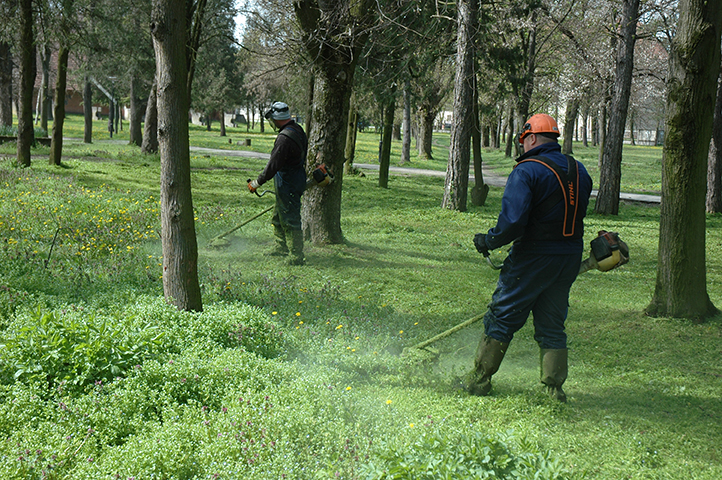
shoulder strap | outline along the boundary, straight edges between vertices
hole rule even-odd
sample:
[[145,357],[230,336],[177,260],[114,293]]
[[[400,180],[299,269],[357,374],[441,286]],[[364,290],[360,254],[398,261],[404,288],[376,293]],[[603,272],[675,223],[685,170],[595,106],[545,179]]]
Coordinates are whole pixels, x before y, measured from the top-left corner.
[[288,127],[282,129],[279,133],[279,135],[283,135],[289,138],[297,144],[300,149],[302,153],[302,160],[305,165],[308,145],[308,141],[305,135],[300,131],[293,127],[289,125]]
[[533,156],[519,162],[517,165],[526,162],[536,162],[546,166],[554,173],[561,188],[541,202],[538,206],[538,211],[542,214],[546,213],[560,201],[564,201],[565,208],[564,223],[562,235],[565,237],[572,237],[575,233],[578,206],[577,195],[579,180],[579,173],[577,161],[571,155],[565,155],[568,162],[567,172],[563,172],[557,164],[546,157],[542,156]]

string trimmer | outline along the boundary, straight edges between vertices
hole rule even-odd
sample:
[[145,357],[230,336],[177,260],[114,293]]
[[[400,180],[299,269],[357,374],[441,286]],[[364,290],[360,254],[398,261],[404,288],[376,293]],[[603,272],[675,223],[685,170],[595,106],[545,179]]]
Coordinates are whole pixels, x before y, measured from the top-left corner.
[[[228,241],[223,238],[234,232],[273,209],[276,205],[273,205],[229,230],[218,235],[209,241],[208,246],[218,248],[228,246]],[[333,181],[333,177],[327,170],[325,165],[321,164],[314,169],[311,176],[307,181],[305,189],[308,189],[314,186],[324,187],[328,185]],[[266,190],[261,193],[254,191],[258,197],[262,197],[268,193],[275,195],[275,191]],[[252,181],[248,178],[247,183]]]
[[[219,248],[228,246],[228,241],[223,238],[234,232],[273,209],[276,205],[272,205],[261,212],[246,220],[240,224],[227,231],[220,234],[213,238],[209,241],[208,246],[214,248]],[[255,192],[258,197],[261,197],[268,193],[275,195],[275,192],[270,190],[266,190],[261,193]]]
[[[629,259],[629,249],[626,243],[621,240],[617,232],[609,232],[601,230],[596,238],[590,242],[591,250],[589,258],[583,261],[580,266],[579,274],[595,269],[604,272],[609,271],[627,263]],[[435,357],[439,354],[437,350],[429,348],[429,345],[449,336],[458,331],[477,322],[485,316],[481,314],[465,321],[427,340],[413,346],[404,349],[402,355],[406,356],[427,357]],[[495,270],[501,269],[503,265],[498,265],[493,262],[489,255],[485,255],[485,260]]]

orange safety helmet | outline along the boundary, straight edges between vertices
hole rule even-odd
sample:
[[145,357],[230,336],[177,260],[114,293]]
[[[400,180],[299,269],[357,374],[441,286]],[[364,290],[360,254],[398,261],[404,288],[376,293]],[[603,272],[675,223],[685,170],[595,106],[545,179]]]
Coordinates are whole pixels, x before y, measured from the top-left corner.
[[535,114],[525,123],[522,130],[518,135],[518,142],[521,144],[526,136],[531,133],[538,134],[549,134],[559,136],[559,128],[554,118],[546,114]]

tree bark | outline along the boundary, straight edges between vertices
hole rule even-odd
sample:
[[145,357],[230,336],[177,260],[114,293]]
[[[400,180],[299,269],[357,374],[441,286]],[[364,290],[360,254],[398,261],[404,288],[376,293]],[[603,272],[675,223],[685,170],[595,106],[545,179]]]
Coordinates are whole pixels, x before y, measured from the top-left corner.
[[346,140],[344,154],[345,159],[344,166],[344,170],[347,175],[353,172],[353,165],[355,154],[355,147],[357,136],[358,126],[357,128],[358,120],[358,108],[356,104],[356,95],[352,92],[349,109],[347,130],[346,133]]
[[488,194],[489,186],[484,183],[482,168],[481,128],[480,126],[478,88],[478,81],[474,89],[473,119],[472,140],[473,165],[475,180],[475,184],[471,192],[472,204],[476,206],[484,206]]
[[312,119],[313,123],[309,137],[308,168],[309,174],[316,164],[324,163],[336,179],[325,188],[311,189],[305,193],[302,208],[303,227],[307,237],[315,244],[338,244],[344,241],[340,223],[345,141],[350,99],[355,69],[359,56],[369,34],[369,28],[374,20],[373,0],[361,0],[350,5],[345,2],[317,2],[313,0],[295,0],[293,6],[302,31],[303,42],[314,63],[313,73],[314,79]]
[[144,112],[142,100],[139,95],[141,91],[140,81],[136,74],[132,74],[130,81],[130,115],[129,138],[129,144],[139,146],[141,146],[143,141],[142,127],[141,125]]
[[514,107],[512,102],[510,102],[508,116],[508,121],[506,124],[507,135],[506,136],[506,144],[505,157],[511,157],[514,152],[514,145],[515,140],[514,129]]
[[575,121],[578,115],[580,102],[578,98],[573,97],[568,100],[564,128],[562,149],[562,153],[569,155],[573,155],[573,138]]
[[69,52],[69,48],[65,45],[61,45],[58,52],[57,74],[55,90],[54,115],[49,160],[49,165],[61,165],[63,141],[63,131],[65,115],[65,102],[67,83],[67,72]]
[[84,123],[84,143],[88,144],[92,143],[93,111],[92,106],[92,87],[88,76],[85,76],[84,82],[83,97]]
[[181,310],[192,311],[202,311],[202,302],[197,270],[198,257],[191,189],[188,116],[189,109],[188,72],[186,49],[188,28],[185,2],[178,2],[171,0],[154,0],[151,18],[151,31],[155,48],[156,66],[158,122],[158,133],[161,162],[161,180],[160,184],[163,269],[163,286],[166,300]]
[[388,188],[388,184],[390,163],[390,157],[394,123],[393,122],[395,113],[395,99],[391,99],[386,105],[384,109],[384,116],[382,142],[381,153],[379,161],[379,187],[384,188]]
[[437,114],[437,110],[423,104],[419,109],[419,116],[421,123],[420,128],[419,126],[418,155],[419,159],[425,160],[429,160],[433,159],[432,149],[433,127],[433,123]]
[[42,48],[41,60],[42,72],[42,77],[41,88],[39,94],[41,95],[40,108],[40,127],[46,132],[48,132],[48,121],[51,114],[51,96],[49,93],[49,79],[51,55],[51,50],[49,45],[45,44]]
[[154,81],[149,94],[148,102],[146,107],[143,137],[141,148],[141,152],[145,154],[152,154],[158,152],[158,141],[157,128],[158,124],[157,109],[157,83]]
[[478,24],[478,5],[476,0],[458,0],[457,5],[457,41],[456,68],[454,88],[454,115],[451,132],[449,157],[446,175],[442,207],[448,209],[464,212],[467,208],[467,197],[470,161],[470,143],[473,126],[473,113],[475,78],[474,66],[475,52],[474,44],[476,31]]
[[220,114],[220,136],[222,137],[226,137],[225,113],[224,108],[220,106],[219,110]]
[[12,90],[13,78],[12,80],[13,62],[12,53],[10,44],[0,40],[0,126],[12,126],[13,121],[12,102],[13,97]]
[[709,148],[708,159],[707,182],[706,211],[709,213],[718,213],[722,212],[722,68],[718,79],[716,100],[715,104],[713,126],[712,137]]
[[36,50],[34,42],[32,0],[21,0],[19,4],[20,60],[20,80],[17,149],[17,164],[21,167],[27,167],[31,165],[31,148],[34,141],[34,131],[32,111],[33,90],[36,76]]
[[720,42],[722,30],[722,3],[703,0],[680,0],[679,7],[680,13],[676,35],[672,44],[668,83],[666,129],[662,173],[662,196],[656,285],[654,295],[646,311],[649,315],[691,318],[699,321],[718,312],[707,294],[705,254],[705,192],[707,157],[711,135],[718,76],[720,72]]
[[604,142],[600,172],[600,186],[595,208],[596,213],[617,215],[619,208],[619,199],[621,179],[621,169],[623,142],[630,96],[633,65],[634,49],[640,0],[623,0],[623,11],[621,29],[621,40],[618,44],[615,75],[614,94],[612,100],[608,134]]

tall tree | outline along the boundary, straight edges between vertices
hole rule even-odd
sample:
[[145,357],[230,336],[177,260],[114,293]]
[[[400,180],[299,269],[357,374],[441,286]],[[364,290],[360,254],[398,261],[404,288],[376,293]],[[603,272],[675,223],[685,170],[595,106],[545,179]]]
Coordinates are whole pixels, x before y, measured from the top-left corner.
[[188,118],[189,104],[189,70],[188,51],[189,13],[186,2],[179,2],[172,0],[153,0],[150,26],[156,54],[156,68],[159,148],[161,159],[161,214],[164,294],[167,301],[182,310],[202,311],[202,303],[197,266],[198,257],[191,189]]
[[13,62],[11,46],[9,42],[0,40],[0,126],[12,126],[12,80]]
[[324,189],[313,189],[306,192],[303,207],[304,228],[312,241],[317,244],[338,244],[344,241],[340,223],[346,126],[355,70],[361,51],[368,37],[369,28],[374,18],[374,0],[346,0],[335,2],[320,0],[294,0],[294,7],[302,32],[304,47],[313,64],[314,83],[312,125],[309,137],[309,168],[313,168],[313,163],[324,163],[335,176],[335,181]]
[[632,75],[634,63],[634,48],[635,44],[640,0],[623,0],[623,10],[620,36],[617,49],[614,91],[612,99],[608,131],[604,140],[600,174],[599,191],[594,210],[599,213],[617,215],[619,208],[619,199],[621,180],[622,149],[631,89]]
[[18,44],[20,60],[20,81],[17,147],[17,162],[20,167],[27,167],[31,165],[31,147],[34,141],[34,131],[32,111],[32,101],[33,91],[36,75],[36,52],[34,36],[33,0],[19,0],[19,40]]
[[720,43],[722,35],[722,3],[703,0],[680,0],[679,7],[680,13],[677,32],[672,44],[667,99],[667,111],[662,174],[662,197],[656,285],[652,301],[646,310],[649,315],[703,319],[717,312],[707,293],[705,254],[705,193],[707,158],[711,134],[718,76],[720,71]]
[[390,156],[392,140],[392,135],[395,113],[396,99],[394,95],[396,89],[392,89],[391,95],[386,100],[383,106],[383,123],[381,149],[379,161],[379,187],[384,188],[388,188],[388,184],[390,165]]
[[402,143],[401,164],[407,163],[411,161],[410,156],[411,134],[411,94],[410,89],[411,89],[409,76],[407,76],[404,82],[403,99],[403,113],[402,128],[403,136]]
[[57,75],[56,79],[53,123],[49,161],[49,165],[60,165],[61,161],[63,140],[63,131],[65,116],[65,103],[67,87],[67,72],[70,49],[66,44],[61,44],[57,56]]
[[461,211],[466,211],[470,161],[470,141],[474,124],[473,119],[475,95],[475,71],[474,66],[475,44],[475,34],[478,27],[478,4],[476,0],[460,0],[457,4],[457,43],[456,70],[454,86],[454,115],[451,133],[449,158],[447,168],[442,206],[443,208]]

